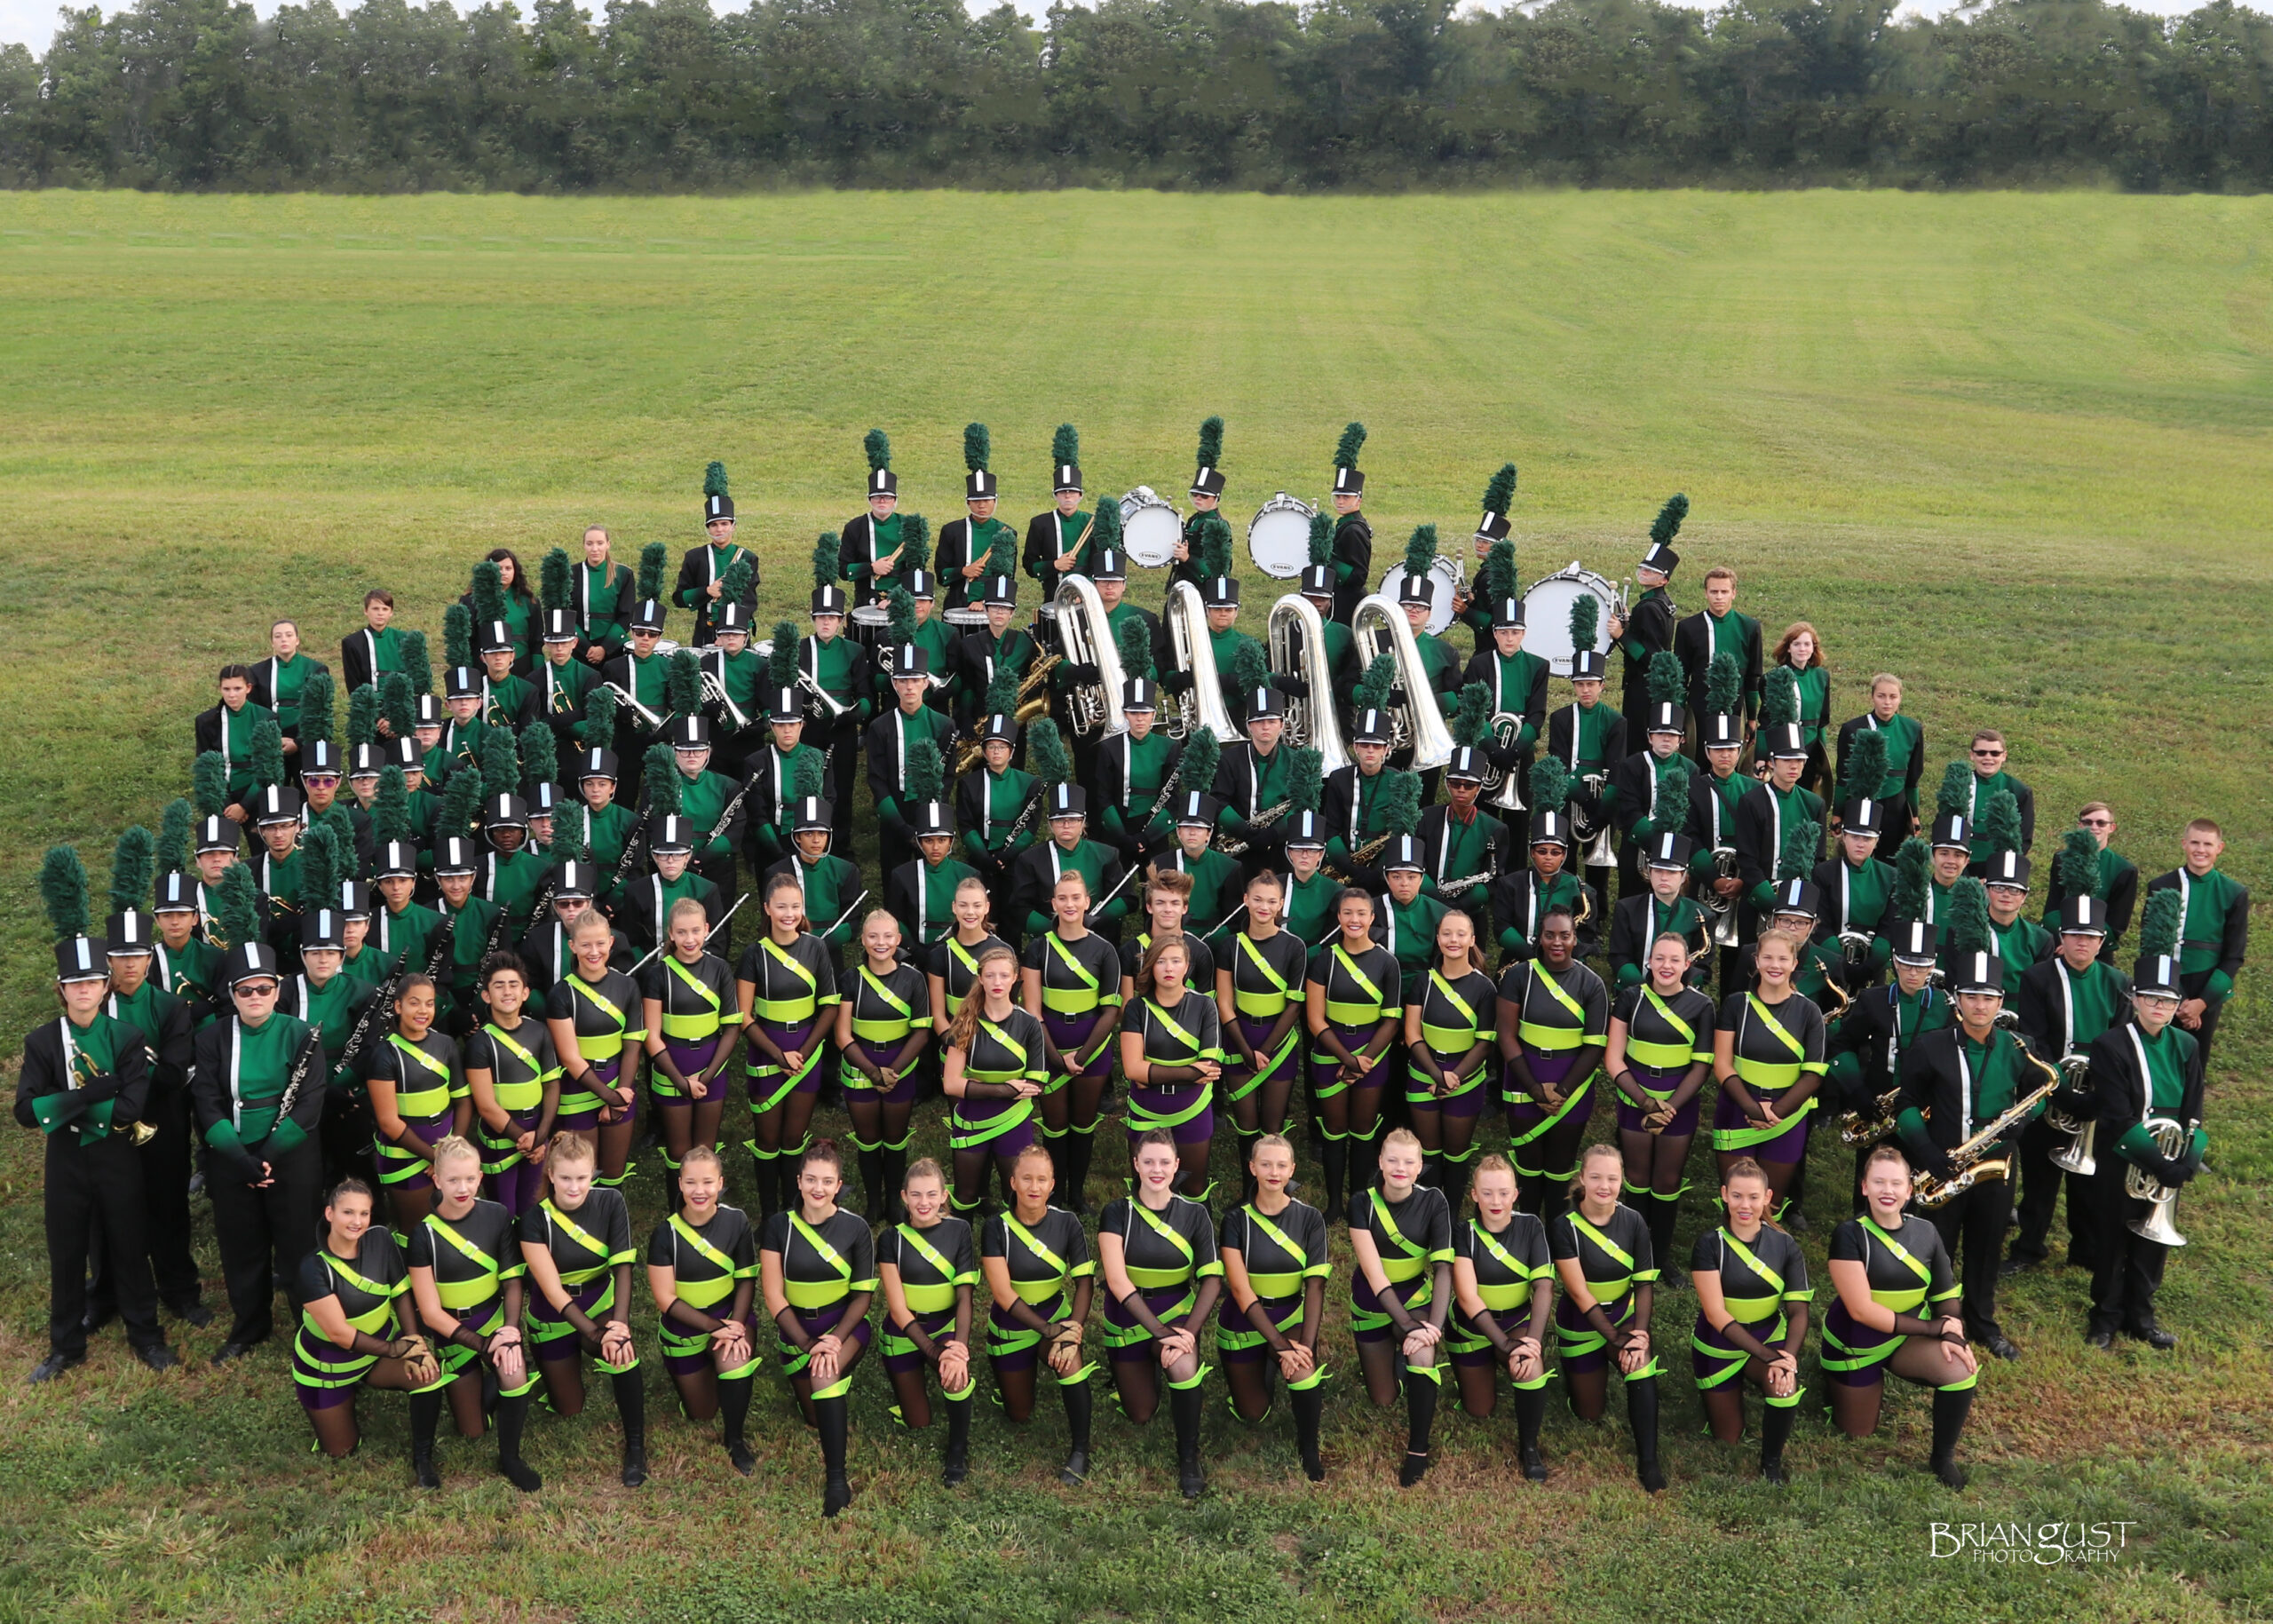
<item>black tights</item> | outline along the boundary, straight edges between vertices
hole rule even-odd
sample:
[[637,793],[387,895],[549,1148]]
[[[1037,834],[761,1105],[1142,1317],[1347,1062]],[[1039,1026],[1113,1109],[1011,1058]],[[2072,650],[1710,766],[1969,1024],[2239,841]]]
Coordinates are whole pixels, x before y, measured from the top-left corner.
[[[347,1402],[325,1409],[307,1412],[321,1450],[329,1459],[343,1460],[352,1454],[360,1442],[354,1399],[352,1396]],[[401,1361],[382,1359],[364,1375],[361,1385],[384,1390],[408,1390],[413,1385]]]
[[987,1196],[987,1174],[990,1164],[995,1170],[1007,1199],[1017,1159],[1016,1153],[996,1153],[988,1143],[971,1147],[956,1149],[953,1153],[954,1186],[951,1205],[957,1215],[972,1220]]
[[866,1213],[872,1220],[892,1221],[899,1209],[898,1195],[905,1173],[913,1103],[886,1104],[872,1098],[847,1098],[847,1109],[867,1200]]
[[1567,1201],[1570,1182],[1575,1176],[1587,1121],[1574,1111],[1518,1153],[1519,1165],[1537,1166],[1544,1170],[1535,1175],[1519,1175],[1521,1207],[1549,1224],[1561,1214]]
[[753,1114],[753,1140],[758,1153],[755,1159],[758,1184],[757,1202],[762,1215],[788,1208],[792,1203],[796,1170],[789,1160],[802,1151],[806,1142],[818,1094],[793,1092],[779,1105],[764,1113]]
[[700,1101],[676,1100],[659,1107],[656,1114],[665,1146],[669,1207],[675,1211],[680,1205],[677,1170],[691,1149],[697,1145],[717,1147],[728,1085],[722,1080],[713,1080],[708,1086],[709,1097]]

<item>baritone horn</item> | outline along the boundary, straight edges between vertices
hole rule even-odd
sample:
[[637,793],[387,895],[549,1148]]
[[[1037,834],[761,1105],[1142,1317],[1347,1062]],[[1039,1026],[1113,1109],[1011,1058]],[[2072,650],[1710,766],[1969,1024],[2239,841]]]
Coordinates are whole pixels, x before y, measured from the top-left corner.
[[1307,694],[1288,696],[1285,701],[1287,733],[1292,744],[1320,750],[1322,772],[1329,777],[1351,760],[1341,737],[1334,697],[1333,674],[1327,661],[1322,617],[1316,607],[1298,593],[1279,597],[1270,611],[1266,630],[1269,668],[1274,676],[1295,676],[1307,687]]
[[[1482,792],[1485,804],[1500,809],[1518,812],[1526,810],[1519,788],[1520,771],[1515,767],[1503,769],[1494,764],[1487,764]],[[1524,718],[1517,713],[1501,711],[1493,714],[1490,724],[1495,745],[1501,749],[1512,750],[1521,732]]]
[[1392,655],[1398,684],[1406,696],[1403,704],[1390,706],[1392,749],[1412,749],[1411,772],[1422,772],[1442,768],[1451,758],[1454,744],[1440,713],[1409,623],[1401,606],[1376,592],[1359,600],[1350,622],[1360,670],[1385,651]]
[[[1738,945],[1739,932],[1736,899],[1723,898],[1707,883],[1699,896],[1699,906],[1711,920],[1710,938],[1714,945],[1725,948]],[[1713,849],[1714,867],[1709,877],[1713,881],[1736,877],[1738,871],[1734,847],[1722,846]]]
[[[2126,1227],[2132,1233],[2170,1248],[2187,1245],[2186,1238],[2176,1230],[2170,1215],[2179,1192],[2176,1187],[2166,1185],[2134,1164],[2126,1168],[2125,1185],[2127,1197],[2150,1203],[2149,1213],[2143,1217],[2128,1221]],[[2174,1160],[2186,1152],[2191,1138],[2191,1129],[2169,1117],[2150,1117],[2142,1123],[2154,1140],[2158,1153],[2167,1160]]]
[[1181,741],[1197,728],[1206,726],[1222,745],[1245,739],[1230,715],[1222,690],[1224,674],[1217,669],[1207,624],[1205,606],[1198,588],[1187,580],[1173,583],[1165,611],[1173,660],[1177,672],[1191,677],[1191,687],[1175,696],[1177,709],[1166,727],[1170,738]]
[[2047,1105],[2044,1119],[2048,1129],[2067,1137],[2067,1143],[2050,1155],[2050,1162],[2063,1172],[2088,1177],[2096,1171],[2095,1142],[2097,1123],[2086,1097],[2089,1067],[2087,1055],[2071,1051],[2058,1063],[2068,1082],[2066,1096],[2077,1097],[2082,1101],[2071,1109],[2062,1105],[2063,1095],[2056,1095]]
[[1106,609],[1092,581],[1076,574],[1061,581],[1055,600],[1059,609],[1057,627],[1068,665],[1095,669],[1097,677],[1074,685],[1066,695],[1074,733],[1081,737],[1112,737],[1128,730],[1121,706],[1123,675],[1118,646]]

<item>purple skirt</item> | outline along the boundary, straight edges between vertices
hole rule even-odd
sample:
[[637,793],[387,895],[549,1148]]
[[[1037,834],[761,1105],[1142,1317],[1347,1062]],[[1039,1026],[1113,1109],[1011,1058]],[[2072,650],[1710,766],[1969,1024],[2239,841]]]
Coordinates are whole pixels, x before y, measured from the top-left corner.
[[[541,1166],[512,1152],[509,1163],[499,1170],[487,1174],[485,1180],[491,1199],[504,1208],[509,1215],[517,1218],[535,1206],[543,1184]],[[539,1114],[537,1108],[509,1113],[514,1134],[535,1129]]]
[[[1525,1050],[1525,1058],[1534,1080],[1561,1089],[1572,1077],[1597,1066],[1600,1051],[1589,1044],[1557,1052]],[[1517,1080],[1511,1069],[1505,1073],[1503,1089],[1511,1137],[1530,1135],[1548,1121],[1552,1113],[1527,1093],[1518,1093]],[[1591,1118],[1595,1106],[1595,1090],[1590,1083],[1584,1097],[1573,1103],[1567,1101],[1556,1128],[1583,1127]]]
[[[543,1292],[531,1288],[526,1294],[530,1334],[536,1345],[540,1361],[566,1360],[578,1356],[582,1351],[574,1325],[566,1316],[552,1308]],[[606,1273],[571,1290],[570,1300],[578,1311],[590,1317],[610,1287],[610,1276]]]
[[[1695,1134],[1700,1116],[1701,1089],[1677,1112],[1661,1136],[1667,1138],[1690,1137]],[[1637,1081],[1648,1089],[1668,1091],[1676,1087],[1688,1070],[1686,1066],[1669,1073],[1635,1063],[1628,1067]],[[1630,1103],[1621,1090],[1617,1096],[1617,1122],[1620,1131],[1641,1133],[1648,1131],[1643,1127],[1643,1113]]]
[[[1042,1024],[1061,1056],[1067,1056],[1084,1049],[1105,1014],[1102,1009],[1074,1016],[1045,1010]],[[1115,1045],[1108,1042],[1089,1066],[1080,1072],[1051,1075],[1045,1091],[1055,1092],[1077,1076],[1084,1080],[1105,1080],[1108,1084],[1113,1069]]]
[[[1110,1356],[1114,1364],[1158,1363],[1157,1341],[1121,1303],[1111,1299],[1108,1294],[1105,1305],[1108,1343],[1113,1343]],[[1197,1281],[1177,1286],[1139,1289],[1138,1294],[1148,1309],[1172,1330],[1176,1327],[1162,1317],[1194,1293]]]
[[[886,1335],[885,1368],[895,1374],[918,1372],[927,1368],[931,1363],[906,1335],[896,1336],[888,1326]],[[949,1308],[931,1312],[918,1312],[912,1316],[913,1323],[936,1342],[954,1329],[955,1310]],[[903,1351],[891,1351],[895,1343],[906,1344]]]
[[[555,1129],[592,1132],[599,1126],[600,1107],[591,1106],[577,1110],[561,1109],[556,1113]],[[620,1053],[606,1062],[595,1063],[589,1068],[594,1079],[610,1088],[615,1087],[622,1070],[622,1057]],[[633,1108],[636,1114],[638,1093],[634,1090]],[[569,1089],[574,1085],[564,1084],[564,1100]],[[590,1092],[588,1088],[577,1092]]]
[[[1741,1153],[1764,1163],[1795,1164],[1804,1161],[1810,1113],[1804,1113],[1772,1138],[1744,1147]],[[1742,1129],[1754,1126],[1728,1091],[1718,1091],[1712,1126],[1715,1131]],[[1772,1097],[1762,1103],[1775,1104]],[[1753,1097],[1761,1099],[1756,1091]]]
[[[1217,1315],[1219,1356],[1225,1364],[1251,1365],[1271,1360],[1275,1365],[1276,1356],[1267,1341],[1257,1335],[1248,1316],[1239,1310],[1228,1288],[1220,1296]],[[1303,1295],[1286,1297],[1257,1296],[1257,1301],[1275,1324],[1285,1320],[1290,1312],[1298,1313],[1305,1301]],[[1254,1337],[1254,1342],[1243,1345],[1220,1341],[1225,1333],[1235,1338]],[[1299,1316],[1292,1327],[1281,1327],[1287,1335],[1303,1328]]]
[[[915,1105],[919,1097],[921,1058],[890,1089],[879,1091],[866,1075],[848,1064],[843,1067],[842,1079],[848,1099],[888,1105]],[[853,1047],[880,1068],[888,1067],[905,1043],[876,1043],[855,1038]]]
[[821,1074],[820,1048],[821,1017],[818,1010],[812,1018],[790,1025],[760,1019],[755,1024],[782,1052],[796,1051],[804,1056],[805,1065],[793,1083],[777,1067],[763,1073],[752,1070],[747,1075],[748,1093],[752,1110],[760,1113],[772,1109],[791,1094],[815,1095],[820,1091]]
[[[384,1188],[400,1191],[432,1191],[434,1187],[431,1175],[432,1161],[424,1160],[412,1165],[377,1155],[375,1148],[375,1155],[381,1182]],[[450,1134],[453,1129],[454,1107],[452,1111],[436,1118],[422,1121],[407,1119],[404,1124],[411,1137],[431,1148]],[[387,1169],[410,1165],[414,1170],[391,1180],[387,1176]]]
[[[1259,1071],[1240,1057],[1235,1046],[1225,1044],[1226,1058],[1220,1083],[1222,1099],[1227,1103],[1245,1097],[1266,1081],[1277,1078],[1291,1079],[1298,1073],[1303,1049],[1303,1035],[1298,1017],[1291,1045],[1278,1066]],[[1235,1025],[1250,1046],[1261,1052],[1267,1038],[1277,1025],[1277,1018],[1261,1018],[1238,1016]],[[1277,1128],[1278,1124],[1264,1124],[1266,1130]]]
[[[717,1057],[725,1035],[723,1031],[706,1039],[690,1042],[669,1038],[664,1039],[664,1049],[682,1074],[691,1077],[709,1065]],[[660,1066],[651,1070],[651,1083],[656,1105],[669,1107],[689,1106],[699,1102],[679,1089]],[[722,1075],[710,1080],[702,1104],[723,1103],[731,1087]]]
[[[1129,1097],[1128,1135],[1131,1156],[1146,1129],[1146,1117],[1165,1118],[1189,1108],[1196,1092],[1204,1096],[1208,1087],[1205,1083],[1177,1088],[1158,1089],[1131,1084]],[[1207,1144],[1214,1137],[1215,1114],[1212,1105],[1206,1105],[1184,1121],[1173,1123],[1168,1129],[1178,1146]]]
[[[1312,1101],[1330,1098],[1355,1086],[1374,1092],[1386,1088],[1402,1073],[1396,1045],[1391,1043],[1360,1085],[1345,1085],[1338,1080],[1342,1063],[1320,1044],[1309,1050],[1308,1072]],[[1372,1041],[1379,1022],[1352,1027],[1330,1021],[1327,1027],[1353,1055],[1361,1052]]]

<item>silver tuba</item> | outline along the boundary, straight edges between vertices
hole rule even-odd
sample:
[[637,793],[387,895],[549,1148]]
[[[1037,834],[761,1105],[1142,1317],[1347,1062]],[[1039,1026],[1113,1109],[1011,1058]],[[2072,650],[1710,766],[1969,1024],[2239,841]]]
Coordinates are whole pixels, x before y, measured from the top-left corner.
[[1177,581],[1171,585],[1165,613],[1176,670],[1192,676],[1192,687],[1176,697],[1177,709],[1166,726],[1169,737],[1181,740],[1197,727],[1207,726],[1221,745],[1245,739],[1230,715],[1223,691],[1224,674],[1217,670],[1208,628],[1205,606],[1198,588],[1190,581]]
[[1317,608],[1298,593],[1281,596],[1271,608],[1267,626],[1268,661],[1272,674],[1297,676],[1308,686],[1308,697],[1289,696],[1285,702],[1287,737],[1294,745],[1317,748],[1322,755],[1322,772],[1329,776],[1351,760],[1340,736],[1331,670],[1327,662],[1323,621]]
[[[2126,1193],[2129,1198],[2150,1203],[2147,1216],[2128,1221],[2126,1226],[2132,1233],[2169,1248],[2186,1246],[2187,1240],[2175,1228],[2170,1215],[2179,1191],[2162,1183],[2134,1164],[2126,1168]],[[2172,1118],[2150,1116],[2142,1123],[2154,1140],[2157,1150],[2166,1160],[2174,1160],[2186,1153],[2191,1138],[2190,1129]]]
[[1074,733],[1081,737],[1112,737],[1128,731],[1121,708],[1123,674],[1118,645],[1107,612],[1093,582],[1084,575],[1072,574],[1061,580],[1055,600],[1059,611],[1056,622],[1067,666],[1094,666],[1100,674],[1096,681],[1075,685],[1067,690],[1066,700]]
[[[2095,1142],[2097,1121],[2087,1097],[2089,1066],[2087,1055],[2072,1051],[2058,1062],[2068,1084],[2066,1092],[2048,1101],[2043,1120],[2049,1129],[2066,1137],[2067,1143],[2050,1155],[2051,1163],[2063,1172],[2088,1177],[2096,1170]],[[2063,1106],[2063,1098],[2082,1102]]]
[[1430,685],[1411,627],[1400,605],[1377,592],[1360,599],[1350,620],[1359,669],[1364,669],[1383,651],[1393,656],[1398,683],[1407,695],[1405,704],[1391,709],[1392,750],[1409,749],[1414,752],[1409,770],[1423,772],[1443,767],[1450,759],[1454,747]]

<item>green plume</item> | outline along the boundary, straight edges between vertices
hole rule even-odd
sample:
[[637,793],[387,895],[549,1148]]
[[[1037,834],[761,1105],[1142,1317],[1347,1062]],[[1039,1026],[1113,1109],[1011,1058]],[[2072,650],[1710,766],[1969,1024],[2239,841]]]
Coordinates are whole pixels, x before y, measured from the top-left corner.
[[799,800],[817,798],[822,795],[825,777],[825,761],[820,751],[806,750],[800,753],[792,765],[792,788],[795,797]]
[[1034,720],[1028,732],[1029,767],[1041,784],[1048,786],[1073,781],[1073,765],[1056,721],[1045,717]]
[[155,837],[147,827],[136,825],[124,829],[115,845],[110,868],[110,912],[116,913],[147,907],[151,898],[155,875]]
[[1007,526],[997,530],[987,554],[986,576],[991,577],[1005,577],[1014,575],[1015,561],[1014,535]]
[[1119,501],[1106,494],[1101,495],[1097,503],[1090,535],[1091,556],[1103,550],[1121,551],[1123,544],[1122,516]]
[[871,472],[890,469],[891,456],[890,442],[885,432],[879,428],[871,428],[863,438],[863,448]]
[[991,440],[987,426],[981,423],[970,423],[965,428],[963,437],[963,451],[967,471],[977,471],[988,469],[991,456]]
[[357,747],[376,742],[380,708],[378,691],[371,685],[366,684],[356,686],[350,694],[346,729],[346,744],[351,751]]
[[376,697],[378,712],[396,739],[408,739],[415,731],[417,709],[410,679],[404,672],[382,673]]
[[1659,650],[1651,657],[1646,669],[1646,691],[1651,705],[1668,704],[1683,705],[1686,699],[1686,677],[1679,658],[1669,650]]
[[1685,495],[1677,493],[1667,500],[1652,523],[1650,533],[1651,541],[1659,545],[1669,544],[1677,535],[1689,511],[1690,503]]
[[1202,726],[1192,729],[1185,740],[1177,764],[1179,788],[1211,792],[1215,782],[1222,749],[1212,729]]
[[1239,694],[1243,702],[1258,688],[1268,685],[1270,677],[1268,663],[1263,649],[1254,639],[1243,637],[1233,651],[1229,674],[1233,691]]
[[336,687],[329,670],[319,670],[309,675],[304,683],[299,702],[298,738],[304,741],[329,741],[334,737]]
[[90,920],[89,877],[75,848],[66,844],[48,847],[43,863],[38,889],[56,940],[88,933]]
[[676,813],[681,810],[683,780],[669,744],[660,740],[647,748],[643,765],[646,812],[651,816]]
[[945,780],[945,763],[938,745],[930,740],[917,740],[907,748],[906,767],[907,795],[909,801],[918,803],[940,800]]
[[190,801],[178,796],[162,808],[156,845],[157,872],[162,875],[184,871],[190,867],[192,831],[194,814]]
[[1693,764],[1686,754],[1677,751],[1659,764],[1656,769],[1657,801],[1661,814],[1655,821],[1658,831],[1679,828],[1686,815],[1694,772]]
[[1581,653],[1595,651],[1598,643],[1600,602],[1592,592],[1581,592],[1573,601],[1570,616],[1570,634],[1574,650]]
[[218,815],[228,804],[226,769],[219,751],[205,751],[198,754],[193,764],[191,797],[198,819]]
[[1053,435],[1051,448],[1052,465],[1079,464],[1079,432],[1073,424],[1067,423],[1059,424]]
[[480,809],[482,792],[481,774],[472,770],[461,770],[454,773],[446,786],[430,832],[437,842],[450,836],[469,836]]
[[1964,761],[1952,761],[1946,765],[1936,794],[1936,816],[1940,817],[1954,814],[1970,816],[1974,775],[1969,765]]
[[501,796],[519,793],[520,780],[519,756],[513,733],[503,727],[486,729],[481,741],[479,776],[481,794],[485,803]]
[[1706,710],[1712,715],[1738,716],[1740,703],[1740,674],[1735,656],[1730,652],[1723,651],[1715,654],[1708,664],[1704,683]]
[[1018,693],[1020,684],[1018,673],[1010,665],[998,665],[984,696],[985,716],[1014,716],[1018,708]]
[[1815,867],[1822,836],[1822,827],[1815,820],[1797,820],[1786,829],[1778,861],[1777,878],[1778,882],[1810,879]]
[[444,625],[444,661],[446,668],[453,669],[473,665],[472,640],[473,612],[466,604],[453,603],[446,608]]
[[412,630],[405,632],[399,646],[399,654],[403,671],[408,678],[414,698],[432,693],[432,667],[424,630]]
[[502,576],[502,564],[496,560],[485,558],[474,566],[471,592],[474,620],[484,633],[489,624],[504,618],[505,591]]
[[257,786],[264,788],[286,782],[281,730],[273,714],[264,714],[255,719],[252,726],[248,754],[248,768]]
[[793,685],[796,678],[796,656],[800,638],[793,622],[785,620],[775,622],[772,632],[772,646],[767,657],[767,682],[770,688],[778,689]]
[[1572,776],[1569,769],[1559,757],[1546,756],[1536,761],[1532,766],[1528,788],[1530,806],[1533,814],[1547,812],[1562,812],[1567,804],[1572,788]]
[[1993,950],[1985,884],[1980,879],[1968,876],[1960,879],[1952,889],[1946,931],[1942,936],[1942,946],[1956,955],[1966,955]]
[[912,643],[915,634],[915,600],[906,587],[895,584],[887,590],[885,597],[888,617],[886,643],[894,647]]
[[1333,464],[1336,469],[1355,469],[1358,455],[1367,437],[1366,427],[1361,422],[1351,422],[1346,425],[1336,444]]
[[752,556],[746,551],[739,551],[719,575],[720,604],[740,604],[748,601],[754,593],[756,568]]
[[1515,547],[1512,539],[1503,538],[1492,543],[1478,571],[1478,599],[1487,609],[1495,612],[1501,600],[1517,595]]
[[705,497],[730,495],[727,471],[722,462],[713,460],[708,463],[704,477],[703,494]]
[[1115,634],[1121,664],[1125,677],[1150,678],[1156,674],[1152,642],[1145,624],[1141,618],[1133,615],[1123,620]]
[[1989,853],[2020,851],[2024,836],[2016,800],[2009,790],[2001,788],[1988,796],[1980,812],[1976,830]]
[[1896,856],[1886,917],[1897,921],[1923,921],[1927,916],[1931,855],[1929,842],[1913,836],[1905,841]]
[[530,724],[521,730],[519,737],[522,780],[524,786],[532,789],[537,785],[557,781],[558,772],[558,757],[557,739],[549,723],[540,720]]
[[1323,767],[1322,749],[1313,747],[1295,747],[1289,751],[1288,812],[1317,811],[1322,799]]
[[1517,465],[1510,461],[1502,464],[1488,481],[1482,500],[1482,511],[1504,516],[1509,512],[1517,489],[1518,478]]
[[639,601],[653,600],[661,604],[663,595],[663,582],[668,562],[668,551],[664,544],[659,542],[643,546],[637,571],[636,591]]
[[1197,467],[1215,468],[1220,465],[1224,424],[1221,416],[1212,416],[1203,420],[1200,427],[1195,463]]
[[589,828],[589,809],[581,804],[568,803],[560,807],[554,819],[554,838],[545,855],[554,863],[574,861],[582,862],[590,860]]
[[812,552],[812,570],[814,587],[819,588],[832,586],[837,582],[840,561],[840,537],[836,532],[822,532],[818,537]]
[[382,768],[371,809],[374,841],[382,846],[391,843],[411,843],[416,838],[405,773],[400,767],[391,764]]
[[1358,713],[1369,709],[1386,709],[1389,703],[1389,695],[1396,685],[1396,661],[1393,654],[1384,652],[1374,656],[1360,677],[1353,692],[1353,709]]
[[1392,835],[1407,836],[1416,833],[1421,812],[1421,780],[1416,772],[1388,768],[1384,772],[1377,804],[1385,827]]
[[1837,799],[1842,804],[1859,799],[1875,797],[1887,774],[1888,755],[1884,735],[1875,728],[1859,728],[1853,736],[1837,788]]
[[1202,577],[1210,580],[1221,577],[1228,578],[1231,573],[1232,534],[1228,523],[1218,511],[1202,515],[1197,534],[1195,552]]
[[1491,694],[1485,683],[1478,680],[1467,683],[1461,690],[1456,712],[1451,723],[1451,734],[1456,744],[1479,748],[1491,738]]
[[931,528],[927,519],[920,513],[908,513],[903,517],[902,535],[903,539],[901,565],[907,569],[930,569],[931,561]]
[[258,892],[249,867],[242,862],[232,865],[224,874],[216,890],[213,913],[220,933],[225,941],[233,946],[257,940],[259,936]]
[[2090,831],[2080,828],[2070,830],[2064,836],[2055,861],[2055,873],[2062,893],[2067,897],[2103,897],[2097,840]]
[[1331,511],[1323,510],[1312,512],[1310,519],[1307,562],[1312,566],[1327,565],[1333,562],[1333,538],[1334,528],[1334,516]]
[[1762,728],[1798,724],[1800,718],[1800,702],[1796,673],[1790,667],[1779,665],[1766,679],[1758,719]]
[[586,717],[577,728],[580,743],[586,748],[612,748],[620,701],[613,690],[604,687],[596,687],[588,693],[585,701]]
[[702,702],[701,670],[700,658],[692,649],[681,648],[669,656],[665,671],[665,700],[671,713],[677,716],[699,715]]
[[301,844],[302,862],[296,901],[303,911],[337,905],[339,898],[340,859],[337,833],[330,825],[319,820],[311,824]]
[[571,608],[573,569],[571,561],[565,549],[556,547],[548,551],[540,566],[540,604],[546,611],[564,611]]
[[360,872],[357,833],[348,807],[336,800],[332,805],[312,821],[312,827],[328,828],[333,834],[337,877],[342,880],[355,877]]
[[1405,555],[1405,571],[1409,575],[1426,575],[1437,558],[1438,549],[1437,529],[1434,524],[1423,524],[1415,527],[1406,545]]
[[2176,955],[2183,921],[2184,902],[2175,887],[2150,891],[2141,917],[2140,952],[2142,959]]

